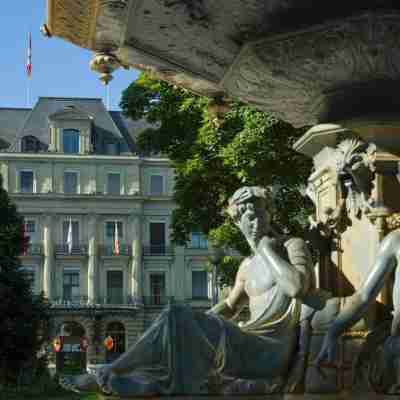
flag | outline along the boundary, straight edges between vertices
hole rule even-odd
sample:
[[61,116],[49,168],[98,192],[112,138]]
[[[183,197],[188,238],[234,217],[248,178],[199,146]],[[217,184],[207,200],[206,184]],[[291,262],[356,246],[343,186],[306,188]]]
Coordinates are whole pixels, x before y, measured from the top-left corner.
[[28,48],[27,59],[26,70],[28,78],[31,78],[32,72],[32,41],[31,34],[29,31],[28,40]]
[[115,221],[114,240],[114,253],[117,255],[121,254],[120,253],[120,245],[119,240],[118,227],[118,223],[119,222]]
[[72,221],[70,217],[69,224],[67,238],[66,245],[67,243],[68,249],[68,253],[71,254],[72,250],[73,241],[72,232]]

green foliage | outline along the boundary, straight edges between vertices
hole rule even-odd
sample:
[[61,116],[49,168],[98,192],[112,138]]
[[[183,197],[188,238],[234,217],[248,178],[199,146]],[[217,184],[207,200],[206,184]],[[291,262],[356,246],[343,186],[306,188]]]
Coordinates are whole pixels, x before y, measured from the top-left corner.
[[[305,184],[311,168],[311,161],[292,150],[293,143],[304,133],[304,129],[295,129],[289,124],[241,103],[234,103],[222,122],[215,124],[215,116],[208,111],[210,102],[207,98],[196,96],[183,89],[179,89],[153,78],[143,72],[138,80],[134,82],[123,92],[121,106],[124,113],[134,119],[145,118],[156,126],[139,135],[137,143],[143,153],[163,153],[171,159],[176,172],[174,199],[178,206],[173,215],[173,240],[178,243],[185,243],[191,230],[201,230],[217,245],[236,249],[244,256],[251,252],[243,237],[224,211],[230,196],[240,187],[247,184],[273,187],[275,201],[274,222],[278,228],[292,234],[301,234],[311,206],[298,190]],[[237,261],[225,256],[219,268],[220,284],[232,281],[232,272],[237,266]]]
[[15,207],[11,202],[6,191],[2,188],[0,179],[0,296],[1,300],[0,305],[0,383],[4,382],[15,381],[23,368],[31,368],[33,372],[39,367],[39,361],[36,355],[42,345],[46,340],[45,334],[48,321],[48,305],[43,296],[34,296],[30,290],[30,286],[21,268],[18,257],[26,244],[23,231],[22,219],[18,214]]

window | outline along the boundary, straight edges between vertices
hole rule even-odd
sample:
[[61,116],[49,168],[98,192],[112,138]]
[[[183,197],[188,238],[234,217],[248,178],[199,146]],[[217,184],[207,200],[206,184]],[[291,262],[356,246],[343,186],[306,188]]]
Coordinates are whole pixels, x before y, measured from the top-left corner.
[[36,230],[36,222],[33,220],[25,220],[25,225],[26,233],[34,234]]
[[64,269],[63,278],[63,299],[67,301],[72,301],[79,302],[80,290],[80,282],[79,270]]
[[123,271],[107,271],[107,304],[123,304]]
[[24,223],[25,234],[28,238],[29,236],[29,243],[31,244],[36,241],[35,240],[36,226],[36,221],[34,220],[25,220]]
[[79,221],[75,221],[65,220],[67,221],[63,221],[63,244],[67,244],[68,238],[68,233],[70,228],[70,224],[71,224],[72,242],[73,247],[79,245]]
[[192,271],[192,297],[200,299],[201,298],[207,298],[208,296],[208,291],[207,272],[205,271]]
[[107,192],[108,194],[119,195],[121,191],[121,183],[120,174],[118,173],[108,173],[107,178]]
[[189,247],[199,249],[207,249],[208,247],[208,241],[206,236],[200,232],[192,232],[191,234],[191,238]]
[[163,176],[161,175],[151,175],[150,178],[150,194],[153,195],[162,195],[163,193]]
[[166,249],[165,248],[165,223],[163,222],[153,222],[151,223],[150,224],[150,250],[152,254],[164,254]]
[[64,193],[69,194],[74,194],[78,193],[78,173],[74,171],[65,171],[64,174]]
[[63,149],[64,153],[70,154],[74,154],[79,153],[79,131],[74,129],[64,129],[63,132]]
[[151,304],[156,305],[160,305],[164,303],[165,301],[165,277],[164,273],[153,273],[151,274],[150,275],[150,288],[151,300]]
[[38,152],[40,147],[40,144],[37,138],[33,136],[26,136],[22,138],[21,143],[21,151],[24,152]]
[[34,191],[34,176],[33,171],[20,171],[20,191],[23,193],[33,193]]
[[105,226],[106,232],[106,239],[107,241],[111,241],[114,240],[115,232],[116,232],[115,228],[115,224],[117,224],[118,236],[119,239],[123,238],[123,223],[120,221],[107,221]]
[[34,267],[28,266],[23,266],[22,269],[25,279],[29,282],[30,288],[30,289],[33,293],[35,289],[35,271]]

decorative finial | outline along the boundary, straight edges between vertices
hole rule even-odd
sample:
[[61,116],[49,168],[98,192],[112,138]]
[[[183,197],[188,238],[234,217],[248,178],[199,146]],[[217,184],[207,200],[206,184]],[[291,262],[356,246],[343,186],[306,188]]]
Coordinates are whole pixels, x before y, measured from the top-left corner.
[[104,52],[95,53],[90,63],[90,69],[100,74],[100,78],[99,78],[103,85],[107,85],[113,78],[112,73],[121,66],[119,61],[113,54]]

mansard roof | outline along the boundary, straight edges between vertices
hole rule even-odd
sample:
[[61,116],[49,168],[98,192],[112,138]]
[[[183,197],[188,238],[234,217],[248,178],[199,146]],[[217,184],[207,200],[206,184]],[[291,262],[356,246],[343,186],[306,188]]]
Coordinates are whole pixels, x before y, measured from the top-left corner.
[[14,142],[16,137],[18,133],[22,128],[27,117],[32,109],[26,108],[0,108],[0,150],[7,149]]
[[19,141],[26,136],[34,136],[45,146],[49,144],[49,122],[56,120],[89,120],[92,125],[93,132],[96,136],[115,140],[121,142],[127,146],[131,152],[135,153],[135,140],[137,133],[146,128],[149,124],[144,121],[132,121],[124,117],[120,111],[107,111],[101,99],[97,98],[76,98],[40,97],[38,101],[32,109],[26,108],[0,108],[0,150],[17,151]]

